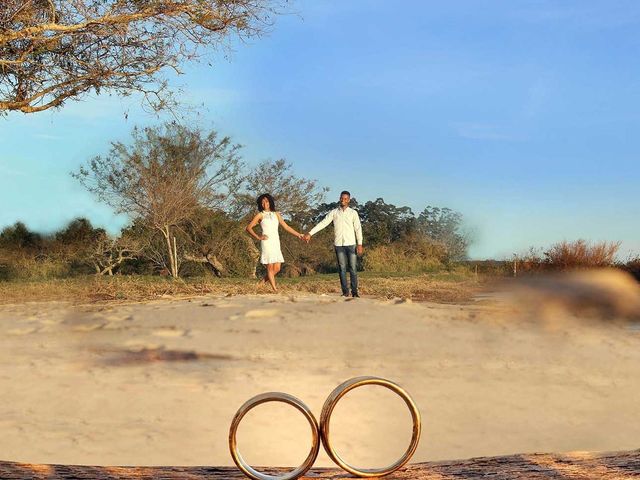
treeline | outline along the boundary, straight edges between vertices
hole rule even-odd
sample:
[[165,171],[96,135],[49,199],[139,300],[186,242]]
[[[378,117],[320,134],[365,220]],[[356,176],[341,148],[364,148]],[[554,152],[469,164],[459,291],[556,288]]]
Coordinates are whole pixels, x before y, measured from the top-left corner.
[[[142,222],[136,222],[125,228],[116,236],[110,236],[105,229],[94,226],[87,218],[77,218],[58,231],[46,234],[33,231],[20,221],[0,231],[0,279],[49,279],[91,274],[100,275],[170,275],[170,261],[163,236]],[[379,198],[362,204],[351,201],[361,216],[366,247],[361,266],[364,270],[380,272],[423,272],[440,270],[466,257],[467,240],[460,231],[462,218],[460,214],[446,208],[427,207],[417,216],[407,207],[398,207]],[[257,244],[243,231],[251,214],[236,219],[227,211],[202,209],[186,222],[176,227],[174,239],[178,261],[178,274],[182,277],[207,275],[222,276],[253,276],[260,273]],[[336,263],[332,246],[333,234],[330,227],[315,235],[309,245],[281,231],[282,248],[286,259],[284,275],[295,276],[334,272]],[[338,207],[337,203],[320,203],[308,212],[289,219],[291,225],[301,231],[307,231],[332,209]]]

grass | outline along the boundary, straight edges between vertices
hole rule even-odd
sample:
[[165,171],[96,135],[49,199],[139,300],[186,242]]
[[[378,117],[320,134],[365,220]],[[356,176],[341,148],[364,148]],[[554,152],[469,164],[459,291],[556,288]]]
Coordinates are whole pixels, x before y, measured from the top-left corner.
[[[127,301],[144,301],[167,297],[189,297],[207,295],[267,294],[270,290],[265,285],[257,286],[257,279],[241,278],[228,278],[216,279],[208,277],[173,280],[156,276],[120,276],[106,277],[84,276],[67,279],[9,281],[0,283],[0,304],[19,303],[38,301],[68,301],[74,303],[112,302]],[[453,303],[468,301],[481,288],[473,276],[462,272],[404,275],[361,272],[359,278],[361,295],[385,298],[401,297],[422,301]],[[341,292],[337,274],[319,274],[294,278],[278,278],[280,294],[302,293],[337,294]]]

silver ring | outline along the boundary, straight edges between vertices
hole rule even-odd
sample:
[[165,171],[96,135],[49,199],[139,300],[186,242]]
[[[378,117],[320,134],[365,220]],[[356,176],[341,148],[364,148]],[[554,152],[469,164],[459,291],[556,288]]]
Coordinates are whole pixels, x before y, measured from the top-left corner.
[[[244,403],[236,413],[232,421],[229,433],[229,446],[232,457],[235,463],[242,472],[248,477],[254,480],[295,480],[302,476],[311,468],[315,461],[319,452],[320,440],[318,423],[309,408],[299,399],[291,395],[280,392],[269,392],[255,396]],[[311,427],[312,433],[312,446],[308,456],[300,466],[293,470],[282,475],[269,475],[259,472],[248,464],[243,458],[238,449],[236,436],[238,427],[242,419],[249,410],[263,403],[272,401],[282,402],[293,406],[304,414]]]

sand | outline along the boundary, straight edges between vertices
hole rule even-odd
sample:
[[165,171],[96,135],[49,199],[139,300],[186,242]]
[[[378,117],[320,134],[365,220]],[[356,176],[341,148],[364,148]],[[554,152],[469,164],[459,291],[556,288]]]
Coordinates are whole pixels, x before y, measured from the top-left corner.
[[[325,398],[337,384],[352,376],[377,375],[396,381],[410,392],[423,413],[423,438],[412,462],[531,452],[608,451],[639,448],[640,432],[640,331],[624,322],[585,321],[568,313],[543,322],[511,305],[483,301],[467,305],[446,305],[365,298],[347,301],[338,296],[302,295],[288,296],[263,295],[161,300],[147,303],[74,306],[60,301],[0,306],[0,459],[24,462],[112,465],[232,465],[227,442],[228,428],[235,411],[249,397],[267,391],[284,391],[301,398],[318,417]],[[401,400],[380,387],[366,387],[350,393],[337,407],[332,423],[335,446],[346,461],[359,466],[381,466],[397,458],[409,442],[410,416]],[[302,416],[285,405],[268,404],[249,413],[239,430],[239,443],[247,459],[257,465],[296,465],[305,457],[309,444],[309,428]],[[321,451],[316,466],[332,466],[329,458]]]

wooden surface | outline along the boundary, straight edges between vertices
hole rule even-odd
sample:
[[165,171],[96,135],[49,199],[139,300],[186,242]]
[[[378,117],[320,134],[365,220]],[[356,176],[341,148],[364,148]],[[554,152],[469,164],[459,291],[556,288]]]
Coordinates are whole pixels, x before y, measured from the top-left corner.
[[[434,462],[413,464],[385,478],[390,479],[440,480],[463,480],[470,479],[515,480],[519,479],[536,480],[589,480],[610,479],[615,480],[640,479],[640,450],[595,454],[587,453],[557,454],[526,454],[496,457],[484,457],[458,461]],[[27,479],[74,479],[78,480],[91,479],[182,479],[186,480],[207,479],[217,480],[246,478],[237,469],[230,467],[130,467],[52,465],[25,464],[4,461],[0,461],[0,480]],[[336,469],[312,469],[303,479],[328,479],[351,478],[347,473]],[[265,473],[276,473],[279,469],[265,469]]]

